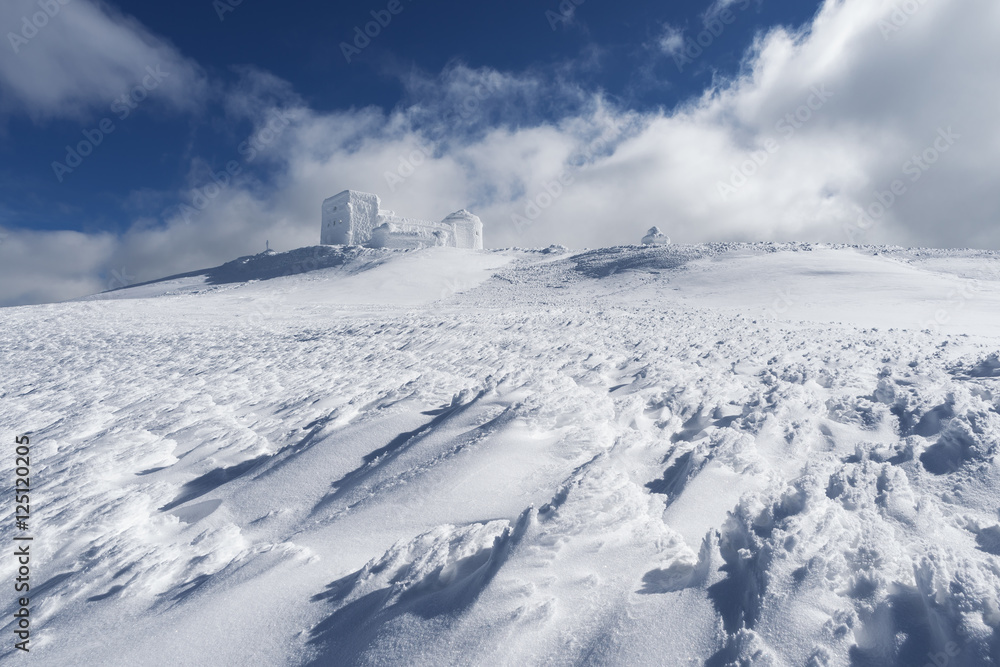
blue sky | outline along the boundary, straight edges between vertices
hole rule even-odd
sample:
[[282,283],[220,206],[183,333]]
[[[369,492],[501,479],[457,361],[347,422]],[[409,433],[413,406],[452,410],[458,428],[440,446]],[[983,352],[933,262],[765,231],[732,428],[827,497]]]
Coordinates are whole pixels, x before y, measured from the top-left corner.
[[[152,3],[81,0],[10,0],[0,12],[6,38],[0,52],[0,305],[57,300],[220,262],[263,248],[265,239],[280,250],[316,242],[320,200],[347,187],[378,192],[389,208],[436,219],[457,208],[473,207],[487,223],[487,246],[562,244],[575,247],[635,242],[654,223],[681,241],[789,239],[994,247],[998,207],[993,161],[1000,146],[992,119],[997,100],[988,83],[1000,65],[993,42],[999,9],[984,0],[902,0],[894,2],[748,0],[676,3],[583,1],[479,3],[404,0],[364,3],[276,3],[259,0]],[[367,44],[354,38],[378,17],[384,22]],[[561,176],[574,184],[551,194]],[[344,57],[345,43],[364,47]]]
[[[112,3],[200,65],[218,93],[239,82],[239,68],[251,66],[280,77],[316,112],[326,112],[374,105],[387,110],[414,101],[405,81],[416,73],[430,78],[454,63],[509,72],[536,72],[545,77],[563,76],[586,90],[602,92],[624,107],[645,110],[661,106],[671,107],[702,91],[718,73],[733,74],[756,32],[780,22],[798,25],[810,19],[818,7],[808,2],[740,1],[731,8],[734,19],[691,64],[668,57],[649,57],[666,24],[702,30],[706,2],[614,2],[588,0],[580,5],[523,1],[484,3],[400,0],[401,10],[369,45],[348,61],[341,44],[355,45],[355,29],[373,21],[372,10],[385,20],[388,3],[243,2],[236,6],[201,0],[166,4],[133,1]],[[251,122],[235,122],[226,116],[223,99],[210,99],[195,113],[166,113],[153,92],[126,119],[111,108],[115,95],[80,118],[33,119],[25,113],[10,115],[2,143],[4,226],[124,232],[138,215],[160,215],[163,210],[146,210],[129,195],[138,191],[172,192],[182,188],[194,156],[220,167],[253,127]],[[115,132],[73,173],[56,174],[51,162],[65,163],[66,146],[78,143],[83,129],[91,130],[106,116],[116,124]],[[538,110],[512,120],[529,123],[557,119],[570,100],[539,100]],[[32,58],[30,41],[20,57]]]

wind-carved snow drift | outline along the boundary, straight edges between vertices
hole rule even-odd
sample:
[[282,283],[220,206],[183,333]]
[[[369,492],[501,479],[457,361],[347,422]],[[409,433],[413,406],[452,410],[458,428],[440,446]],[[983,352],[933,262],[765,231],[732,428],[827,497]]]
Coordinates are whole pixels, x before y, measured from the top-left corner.
[[[37,570],[32,570],[33,661],[45,665],[246,664],[289,665],[804,665],[973,666],[1000,662],[1000,468],[999,257],[993,253],[764,244],[699,246],[629,246],[577,254],[559,251],[380,250],[327,247],[259,257],[78,303],[0,310],[0,422],[32,433]],[[0,539],[11,539],[10,520],[0,523]],[[316,264],[280,275],[314,255]]]

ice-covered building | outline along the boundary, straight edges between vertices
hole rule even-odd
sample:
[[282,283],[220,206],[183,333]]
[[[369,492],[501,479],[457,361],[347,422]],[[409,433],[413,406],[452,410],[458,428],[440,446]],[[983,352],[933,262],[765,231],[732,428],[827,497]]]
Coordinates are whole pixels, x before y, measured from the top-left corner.
[[464,210],[452,214],[439,222],[433,222],[401,217],[390,211],[381,209],[381,203],[378,195],[347,190],[324,201],[322,208],[321,245],[364,245],[383,248],[415,248],[439,246],[474,249],[483,249],[483,223],[478,217]]

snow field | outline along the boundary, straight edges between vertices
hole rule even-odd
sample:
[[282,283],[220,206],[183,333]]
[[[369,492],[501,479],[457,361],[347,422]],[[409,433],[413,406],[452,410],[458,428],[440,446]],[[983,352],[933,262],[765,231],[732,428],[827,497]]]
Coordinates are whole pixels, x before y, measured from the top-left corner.
[[[197,276],[123,290],[92,301],[1,311],[0,424],[32,434],[39,587],[32,590],[37,664],[416,664],[923,665],[946,653],[950,665],[989,665],[1000,661],[1000,500],[995,459],[1000,434],[1000,387],[991,256],[803,246],[671,246],[562,252],[323,254],[324,268],[253,280],[263,261],[279,273],[285,256],[243,262],[250,281]],[[978,288],[955,317],[934,328],[920,327],[952,289],[968,282]],[[799,296],[778,313],[771,295],[790,284]]]

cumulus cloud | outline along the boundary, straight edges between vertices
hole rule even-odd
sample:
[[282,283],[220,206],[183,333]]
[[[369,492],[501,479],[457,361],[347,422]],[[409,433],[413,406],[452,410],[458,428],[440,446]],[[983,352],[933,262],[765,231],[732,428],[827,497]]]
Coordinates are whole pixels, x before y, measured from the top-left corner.
[[0,111],[26,113],[37,119],[86,117],[94,108],[109,108],[113,101],[146,81],[152,85],[147,67],[158,73],[156,99],[177,109],[193,109],[205,92],[204,78],[197,64],[181,55],[171,44],[149,32],[138,21],[94,0],[5,0],[0,6],[0,23],[5,35],[0,55]]
[[[324,114],[310,109],[277,79],[249,77],[231,111],[256,120],[259,156],[225,187],[211,186],[222,164],[193,167],[191,185],[175,199],[206,204],[143,220],[121,238],[95,244],[77,277],[96,267],[125,267],[140,280],[216,264],[262,248],[265,237],[281,250],[318,242],[321,199],[347,188],[378,192],[387,208],[435,220],[460,207],[473,209],[485,220],[487,246],[564,244],[574,247],[634,243],[655,224],[679,242],[795,239],[837,242],[887,242],[911,245],[996,247],[1000,242],[1000,193],[993,183],[1000,136],[995,117],[1000,91],[990,85],[998,65],[995,35],[1000,25],[1000,6],[990,0],[956,0],[886,4],[857,0],[826,0],[813,21],[799,29],[775,28],[756,39],[738,76],[721,82],[676,109],[643,114],[616,106],[602,96],[533,72],[524,76],[453,65],[437,77],[407,80],[407,101],[388,113],[372,107]],[[7,301],[77,296],[89,285],[63,271],[47,291],[8,292]],[[66,250],[52,246],[77,241],[53,237],[38,257],[46,267]],[[550,109],[533,113],[529,105],[549,103]],[[0,245],[0,266],[5,266],[8,245]],[[274,113],[290,120],[278,128]],[[255,176],[264,164],[267,178]]]

